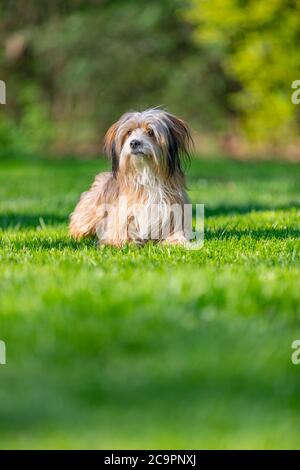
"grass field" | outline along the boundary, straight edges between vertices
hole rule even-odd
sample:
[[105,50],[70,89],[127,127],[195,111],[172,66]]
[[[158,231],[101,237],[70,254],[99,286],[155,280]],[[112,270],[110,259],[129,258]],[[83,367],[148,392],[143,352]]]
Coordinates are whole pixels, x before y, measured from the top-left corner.
[[106,166],[102,161],[56,161],[23,159],[0,161],[0,339],[5,340],[7,348],[7,365],[0,366],[0,448],[300,448],[300,367],[291,363],[291,342],[300,337],[300,170],[299,166],[280,163],[240,163],[223,160],[195,161],[188,174],[189,193],[194,203],[205,203],[205,244],[199,251],[153,246],[141,248],[99,249],[93,241],[75,242],[68,237],[67,219],[81,191],[87,188],[95,173]]

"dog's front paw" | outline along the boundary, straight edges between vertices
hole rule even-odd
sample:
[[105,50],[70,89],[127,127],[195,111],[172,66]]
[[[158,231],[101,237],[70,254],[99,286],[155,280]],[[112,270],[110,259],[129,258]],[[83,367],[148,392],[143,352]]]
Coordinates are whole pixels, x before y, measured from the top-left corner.
[[168,245],[185,246],[188,242],[187,238],[185,237],[183,233],[175,233],[166,238],[162,243]]

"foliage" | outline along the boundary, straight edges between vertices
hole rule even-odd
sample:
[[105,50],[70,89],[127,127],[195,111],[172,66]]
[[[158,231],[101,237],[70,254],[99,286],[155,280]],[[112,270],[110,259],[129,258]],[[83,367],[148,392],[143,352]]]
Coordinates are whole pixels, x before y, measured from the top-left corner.
[[42,150],[46,150],[51,141],[53,132],[46,104],[40,99],[38,89],[33,85],[25,84],[19,93],[19,99],[22,107],[22,111],[17,122],[10,117],[8,113],[2,112],[0,122],[0,132],[1,156],[8,156],[20,154],[33,153]]
[[[23,10],[19,7],[3,10],[10,28],[2,24],[2,34],[4,42],[11,41],[16,33],[21,34],[26,46],[22,56],[13,62],[2,52],[2,72],[6,77],[11,96],[15,97],[7,106],[12,117],[23,126],[24,105],[20,92],[24,86],[32,86],[40,98],[41,108],[46,115],[47,128],[51,129],[52,140],[58,150],[67,151],[71,148],[98,153],[102,136],[110,124],[126,110],[162,105],[188,119],[193,126],[209,129],[222,127],[224,114],[224,82],[218,65],[205,49],[195,46],[192,36],[192,28],[180,14],[181,0],[154,0],[150,2],[143,0],[131,0],[126,2],[106,1],[74,2],[54,2],[46,18],[43,4],[31,1],[28,6],[30,13],[20,20]],[[33,97],[32,102],[34,121],[36,114],[36,101]],[[42,133],[37,127],[36,132]]]
[[300,0],[154,0],[150,2],[146,0],[59,0],[40,2],[36,0],[5,1],[1,3],[0,39],[4,45],[0,52],[0,78],[7,82],[8,98],[5,112],[1,106],[0,131],[0,153],[9,148],[13,153],[20,147],[26,150],[51,150],[57,153],[99,153],[103,135],[108,126],[124,111],[162,104],[189,121],[196,133],[212,135],[242,134],[249,140],[274,144],[296,143],[300,124],[299,106],[291,103],[292,83],[299,78],[300,61],[298,51],[298,42],[300,34]]
[[298,47],[300,32],[300,4],[298,0],[209,0],[192,0],[192,6],[188,13],[188,17],[193,23],[198,25],[197,37],[201,44],[209,44],[215,48],[218,54],[224,70],[228,76],[237,82],[237,86],[232,95],[232,105],[236,111],[241,112],[244,128],[250,137],[257,139],[266,139],[289,138],[297,133],[299,115],[297,107],[291,103],[291,86],[293,81],[299,78],[300,68],[300,61]]

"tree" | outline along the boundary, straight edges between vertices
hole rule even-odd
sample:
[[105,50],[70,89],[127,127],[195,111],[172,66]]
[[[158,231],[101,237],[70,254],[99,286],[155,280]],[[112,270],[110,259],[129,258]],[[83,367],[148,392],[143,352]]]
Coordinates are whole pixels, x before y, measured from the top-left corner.
[[208,44],[215,49],[223,69],[227,76],[237,82],[238,86],[231,95],[230,100],[232,106],[239,114],[242,127],[250,137],[256,140],[271,140],[276,141],[289,138],[296,133],[299,127],[299,110],[291,101],[292,89],[292,82],[300,78],[300,58],[299,49],[300,27],[300,0],[191,0],[191,6],[187,13],[187,18],[197,26],[196,39],[202,44]]

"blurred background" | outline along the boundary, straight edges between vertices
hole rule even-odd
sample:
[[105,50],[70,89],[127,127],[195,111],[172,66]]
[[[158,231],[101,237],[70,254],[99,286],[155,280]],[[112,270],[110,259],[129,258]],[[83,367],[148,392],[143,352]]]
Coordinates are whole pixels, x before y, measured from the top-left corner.
[[109,125],[127,110],[162,105],[187,120],[193,128],[197,153],[232,155],[236,157],[276,157],[300,160],[299,126],[299,105],[292,104],[292,82],[300,78],[300,55],[298,49],[300,34],[300,0],[119,0],[2,0],[0,7],[0,35],[3,46],[0,53],[0,78],[7,83],[7,105],[0,108],[0,150],[2,156],[23,153],[47,153],[54,156],[75,154],[92,156],[100,153],[103,134]]

